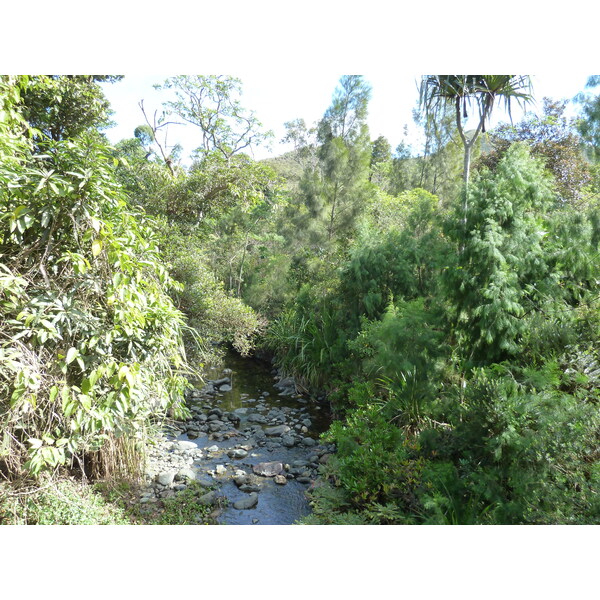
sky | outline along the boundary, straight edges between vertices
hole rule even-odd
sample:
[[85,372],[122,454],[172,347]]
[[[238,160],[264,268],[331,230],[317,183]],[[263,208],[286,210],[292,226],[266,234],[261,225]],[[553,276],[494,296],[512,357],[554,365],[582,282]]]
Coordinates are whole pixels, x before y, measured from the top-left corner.
[[[310,75],[287,72],[274,77],[271,73],[256,71],[243,73],[231,72],[226,74],[238,77],[242,82],[241,106],[253,111],[266,129],[273,131],[274,137],[270,147],[254,148],[253,155],[256,160],[282,154],[292,147],[279,143],[285,134],[284,123],[302,117],[309,126],[318,121],[330,104],[333,93],[343,73],[328,71],[316,71]],[[362,73],[372,90],[369,106],[368,124],[372,141],[381,135],[386,137],[394,150],[404,138],[404,127],[408,128],[408,140],[416,151],[422,142],[419,131],[412,118],[412,111],[417,106],[419,73]],[[152,85],[162,83],[170,75],[147,75],[125,74],[124,80],[115,83],[102,85],[114,111],[113,120],[118,124],[105,132],[112,144],[133,136],[134,128],[145,122],[138,103],[142,100],[149,115],[156,111],[162,112],[162,104],[167,98],[168,90],[155,90]],[[543,97],[572,99],[577,93],[583,90],[589,74],[582,72],[550,73],[532,75],[535,104],[529,107],[529,111],[540,112]],[[184,147],[183,162],[193,149],[199,145],[197,128],[190,125],[169,127],[169,144],[180,143]],[[508,116],[499,108],[494,114],[492,125],[508,120]],[[518,121],[523,115],[516,104],[513,108],[513,120]],[[568,114],[575,115],[576,106],[571,102]]]

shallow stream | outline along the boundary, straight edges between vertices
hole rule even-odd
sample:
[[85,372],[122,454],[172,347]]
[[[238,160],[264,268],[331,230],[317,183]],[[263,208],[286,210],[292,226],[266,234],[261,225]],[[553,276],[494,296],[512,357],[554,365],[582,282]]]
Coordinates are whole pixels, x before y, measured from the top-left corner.
[[[328,428],[330,421],[326,408],[311,398],[275,387],[280,379],[270,363],[251,358],[244,358],[231,351],[226,357],[222,367],[210,369],[206,375],[207,382],[230,379],[224,390],[210,396],[197,390],[187,402],[196,415],[202,412],[210,415],[210,409],[220,409],[225,414],[234,413],[239,420],[234,429],[241,435],[233,436],[200,432],[196,434],[181,433],[176,439],[182,441],[192,441],[205,452],[201,461],[196,461],[198,469],[197,479],[210,479],[219,485],[219,494],[229,500],[217,520],[222,524],[248,524],[281,525],[292,524],[310,513],[306,492],[317,472],[319,459],[325,451],[318,436]],[[235,473],[243,471],[252,475],[252,467],[262,462],[279,462],[286,465],[287,484],[276,483],[273,477],[259,477],[258,504],[250,509],[236,509],[233,503],[248,497],[247,493],[240,490],[234,481]],[[279,425],[287,425],[296,443],[291,447],[286,446],[286,437],[265,435],[264,431]],[[248,450],[247,455],[239,459],[228,456],[227,452],[244,445]],[[205,451],[212,446],[213,452]],[[218,465],[221,473],[216,473]]]

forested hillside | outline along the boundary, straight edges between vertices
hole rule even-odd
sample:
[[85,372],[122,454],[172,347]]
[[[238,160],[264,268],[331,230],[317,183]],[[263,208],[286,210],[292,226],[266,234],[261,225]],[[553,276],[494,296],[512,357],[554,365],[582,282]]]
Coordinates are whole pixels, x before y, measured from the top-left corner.
[[[101,88],[119,76],[0,76],[0,524],[52,521],[55,503],[39,490],[75,485],[79,495],[104,491],[95,522],[143,522],[123,505],[123,493],[133,495],[154,435],[166,423],[190,417],[185,391],[229,350],[270,361],[333,420],[321,441],[335,448],[310,486],[311,524],[592,524],[600,522],[600,136],[600,76],[593,76],[577,99],[579,118],[567,119],[565,99],[538,99],[544,111],[489,130],[490,116],[498,110],[530,105],[533,97],[528,77],[512,75],[427,75],[422,78],[415,117],[427,142],[418,153],[402,142],[395,150],[383,135],[372,140],[367,123],[372,88],[362,76],[343,76],[319,122],[309,125],[300,117],[286,123],[286,140],[295,150],[267,160],[253,160],[250,150],[270,138],[251,109],[240,104],[241,81],[230,76],[175,76],[158,83],[167,96],[162,112],[141,102],[139,126],[116,145],[107,141],[112,112]],[[176,140],[175,120],[197,131],[198,147],[187,167]]]

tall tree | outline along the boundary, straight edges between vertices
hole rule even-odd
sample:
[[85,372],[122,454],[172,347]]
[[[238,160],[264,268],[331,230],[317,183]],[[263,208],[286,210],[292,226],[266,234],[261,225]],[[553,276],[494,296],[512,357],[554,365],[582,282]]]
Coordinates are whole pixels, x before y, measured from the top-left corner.
[[32,78],[22,96],[23,116],[37,132],[35,138],[38,143],[43,139],[55,141],[71,138],[94,128],[104,128],[110,125],[110,106],[99,83],[107,81],[112,82],[119,80],[121,76],[72,75],[74,76],[59,75],[61,76],[36,76]]
[[338,235],[345,235],[350,231],[355,218],[363,206],[367,194],[371,148],[366,121],[368,104],[371,88],[360,76],[348,75],[341,78],[340,83],[334,94],[331,106],[328,108],[318,126],[318,164],[316,168],[308,168],[304,175],[301,185],[310,215],[324,225],[326,239],[329,243]]
[[[591,158],[595,161],[600,161],[600,94],[594,96],[590,94],[582,93],[576,97],[576,101],[582,104],[582,108],[581,115],[577,123],[577,127],[584,141],[588,155]],[[591,89],[600,86],[600,75],[594,75],[589,77],[586,85],[586,89]]]
[[164,103],[167,110],[176,115],[184,121],[198,127],[201,132],[201,144],[197,150],[200,157],[215,151],[227,159],[235,154],[264,142],[271,137],[271,132],[262,132],[262,125],[253,112],[243,108],[238,97],[241,93],[241,81],[234,77],[219,75],[213,76],[191,75],[183,75],[168,78],[162,85],[154,86],[158,89],[174,90],[176,100]]
[[[485,125],[492,113],[496,101],[502,99],[510,116],[512,99],[526,105],[531,99],[531,83],[528,76],[510,75],[427,75],[422,78],[420,89],[420,103],[426,114],[438,115],[449,104],[454,107],[457,128],[464,147],[464,159],[463,178],[465,185],[468,185],[472,150],[480,133],[485,132]],[[478,121],[476,129],[470,136],[465,130],[465,122],[468,117],[468,111],[474,104],[477,111]]]

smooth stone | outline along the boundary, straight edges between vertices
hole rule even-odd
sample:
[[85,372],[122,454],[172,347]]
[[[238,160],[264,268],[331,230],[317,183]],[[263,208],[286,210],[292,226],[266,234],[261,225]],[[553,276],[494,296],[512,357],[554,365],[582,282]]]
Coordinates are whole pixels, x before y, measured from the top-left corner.
[[216,491],[212,491],[203,495],[198,498],[197,503],[203,505],[212,505],[216,503],[217,499],[217,493]]
[[215,482],[211,479],[205,478],[205,476],[201,477],[203,478],[196,479],[197,484],[204,488],[209,488],[213,487],[214,483]]
[[175,479],[180,480],[195,480],[196,476],[196,474],[192,469],[184,468],[186,469],[182,469],[175,475]]
[[284,469],[282,462],[272,461],[274,462],[265,462],[256,464],[252,467],[254,474],[270,477],[280,474]]
[[215,470],[218,475],[222,475],[226,473],[227,472],[227,468],[223,465],[217,465]]
[[205,449],[209,452],[217,452],[219,451],[219,447],[216,445],[214,445]]
[[229,457],[234,458],[244,458],[248,456],[248,452],[246,450],[240,449],[232,449],[227,453]]
[[245,475],[237,475],[233,480],[237,487],[241,487],[241,486],[246,484],[250,481],[248,475],[244,474]]
[[246,484],[243,484],[238,488],[242,491],[247,493],[254,492],[260,492],[261,489],[259,485],[254,483],[250,483]]
[[227,392],[232,391],[232,386],[228,384],[227,384],[219,386],[219,391],[222,392]]
[[252,491],[247,498],[244,498],[233,503],[233,506],[235,509],[242,510],[250,509],[257,505],[258,501],[258,493]]
[[274,387],[279,388],[284,388],[295,387],[295,382],[293,378],[289,377],[288,378],[284,378],[274,385]]
[[313,446],[317,444],[317,442],[313,439],[309,437],[306,437],[302,439],[302,444],[306,446]]
[[175,471],[168,471],[170,472],[165,472],[158,475],[157,478],[157,483],[164,486],[170,486],[173,482],[176,474]]
[[182,441],[184,440],[180,441],[174,442],[174,448],[184,451],[188,450],[197,449],[197,445],[193,442],[189,441]]
[[267,421],[266,417],[257,413],[253,413],[248,416],[248,420],[249,422],[260,423],[266,423]]
[[286,433],[290,431],[290,427],[286,425],[276,425],[278,426],[264,428],[265,434],[268,436],[279,436]]
[[287,478],[283,475],[279,474],[274,477],[274,482],[277,484],[281,485],[285,485],[287,482]]

